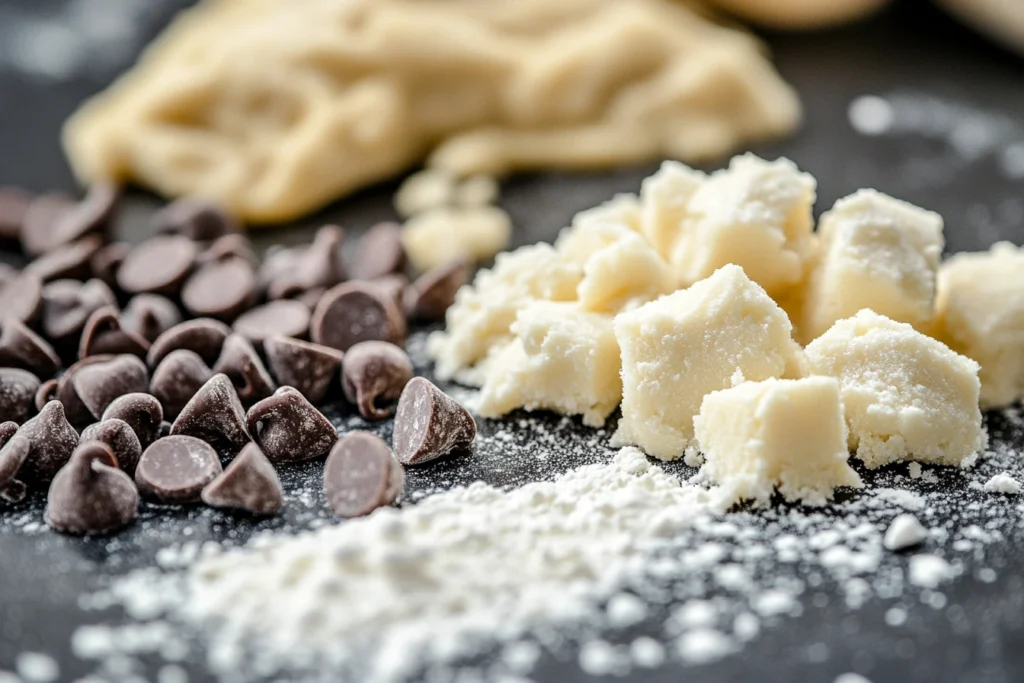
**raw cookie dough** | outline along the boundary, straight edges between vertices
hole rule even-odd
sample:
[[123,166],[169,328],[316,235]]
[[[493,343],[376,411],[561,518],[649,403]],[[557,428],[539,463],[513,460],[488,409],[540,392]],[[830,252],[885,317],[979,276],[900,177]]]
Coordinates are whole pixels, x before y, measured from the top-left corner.
[[[783,29],[817,29],[840,24],[862,18],[891,1],[889,0],[710,0],[710,4],[732,13],[745,20],[771,27]],[[961,0],[965,4],[976,0]]]
[[800,350],[791,337],[791,325],[785,313],[737,265],[726,265],[702,282],[615,317],[615,332],[621,351],[623,391],[622,416],[612,445],[635,445],[658,459],[671,460],[681,456],[694,439],[694,420],[705,394],[731,386],[733,376],[755,381],[782,376],[793,370]]
[[675,0],[517,0],[511,3],[464,0],[320,0],[209,0],[183,13],[144,54],[135,68],[85,105],[66,124],[63,143],[80,180],[134,181],[169,196],[203,194],[253,224],[296,219],[357,189],[398,174],[429,155],[428,164],[461,177],[535,168],[600,167],[665,157],[696,161],[713,158],[751,140],[792,132],[801,117],[798,99],[769,63],[756,39],[716,25]]
[[577,289],[579,301],[583,309],[596,312],[614,313],[630,309],[655,299],[676,289],[675,279],[669,267],[639,235],[634,233],[597,251],[587,260],[583,270],[583,278]]
[[839,380],[845,416],[848,424],[850,449],[870,468],[906,460],[945,465],[959,465],[983,448],[987,441],[978,404],[980,387],[977,363],[916,330],[908,324],[898,322],[864,309],[852,318],[839,321],[828,331],[805,348],[811,374],[834,377]]
[[418,214],[408,220],[402,228],[402,239],[409,261],[413,267],[422,272],[446,265],[458,259],[474,262],[486,261],[508,247],[511,237],[512,228],[508,214],[500,208],[491,206],[470,207],[437,207]]
[[750,500],[761,506],[768,506],[775,488],[788,501],[823,506],[838,486],[862,487],[860,477],[848,464],[847,432],[837,380],[824,377],[809,377],[795,380],[768,379],[760,382],[747,382],[706,395],[694,423],[695,433],[705,460],[701,473],[728,493],[731,501]]
[[972,358],[981,365],[981,403],[987,407],[1005,406],[1024,396],[1024,249],[1000,241],[987,252],[957,254],[941,265],[938,278],[937,313],[939,319],[940,337],[956,350]]

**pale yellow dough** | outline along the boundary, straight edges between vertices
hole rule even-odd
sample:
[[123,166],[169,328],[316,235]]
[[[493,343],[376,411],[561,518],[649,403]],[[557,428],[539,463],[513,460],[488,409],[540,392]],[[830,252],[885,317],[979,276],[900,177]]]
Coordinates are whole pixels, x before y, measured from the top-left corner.
[[457,259],[473,262],[486,261],[508,247],[512,232],[511,222],[507,213],[498,207],[488,206],[465,207],[441,207],[429,209],[410,218],[402,227],[402,240],[410,263],[420,272],[445,265]]
[[165,195],[205,195],[254,224],[294,219],[366,185],[396,175],[423,160],[458,177],[543,167],[595,167],[667,157],[693,161],[713,158],[754,139],[790,133],[800,120],[799,103],[752,37],[716,25],[674,0],[518,0],[509,3],[466,0],[209,0],[184,13],[148,50],[134,69],[79,110],[65,126],[64,143],[76,174],[83,182],[104,178],[141,183]]

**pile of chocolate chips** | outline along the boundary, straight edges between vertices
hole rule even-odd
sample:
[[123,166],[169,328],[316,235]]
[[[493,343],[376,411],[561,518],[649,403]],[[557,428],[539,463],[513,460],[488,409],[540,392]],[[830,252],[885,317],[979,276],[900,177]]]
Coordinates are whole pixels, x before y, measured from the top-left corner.
[[[467,410],[424,378],[413,378],[413,366],[403,347],[409,323],[440,320],[471,273],[466,263],[452,263],[409,282],[398,225],[378,223],[360,240],[351,265],[342,258],[343,229],[330,225],[320,228],[312,243],[270,251],[261,264],[235,218],[208,202],[185,197],[168,205],[152,216],[152,237],[137,245],[109,241],[109,232],[121,193],[115,185],[94,185],[80,202],[61,194],[29,195],[17,189],[0,188],[0,240],[18,244],[30,262],[20,270],[0,263],[0,497],[18,503],[30,488],[49,486],[45,519],[54,530],[78,534],[111,533],[136,519],[140,497],[161,504],[204,504],[266,515],[279,513],[284,497],[275,467],[326,456],[323,487],[328,504],[339,516],[360,516],[400,498],[404,482],[403,465],[419,464],[472,445],[477,427]],[[343,394],[369,420],[395,417],[393,448],[369,432],[352,432],[339,439],[333,424],[314,406]]]

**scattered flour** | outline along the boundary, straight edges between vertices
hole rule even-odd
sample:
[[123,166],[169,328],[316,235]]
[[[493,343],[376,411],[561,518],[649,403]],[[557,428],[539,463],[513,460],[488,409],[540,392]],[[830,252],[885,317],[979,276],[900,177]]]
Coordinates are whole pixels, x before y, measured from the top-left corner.
[[928,554],[921,554],[910,557],[909,574],[909,580],[911,584],[924,588],[934,589],[953,577],[953,569],[947,561],[937,556]]
[[59,665],[53,658],[45,654],[33,652],[23,652],[16,658],[15,667],[19,676],[27,683],[50,683],[58,680],[60,673]]
[[983,486],[984,491],[992,493],[1015,494],[1021,494],[1021,484],[1007,472],[1001,472],[991,477]]
[[912,514],[901,514],[894,519],[885,533],[883,543],[886,549],[895,551],[918,545],[927,538],[927,531]]

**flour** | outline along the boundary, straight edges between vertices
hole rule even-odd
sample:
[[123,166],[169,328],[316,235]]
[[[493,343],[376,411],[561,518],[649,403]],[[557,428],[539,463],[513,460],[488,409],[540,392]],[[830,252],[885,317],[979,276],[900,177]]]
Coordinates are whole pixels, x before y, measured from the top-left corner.
[[1021,484],[1007,472],[1001,472],[991,477],[983,486],[983,490],[987,492],[994,493],[1010,494],[1015,495],[1021,493]]
[[901,514],[893,520],[886,532],[883,542],[886,549],[895,551],[914,546],[923,542],[927,537],[927,531],[912,514]]

